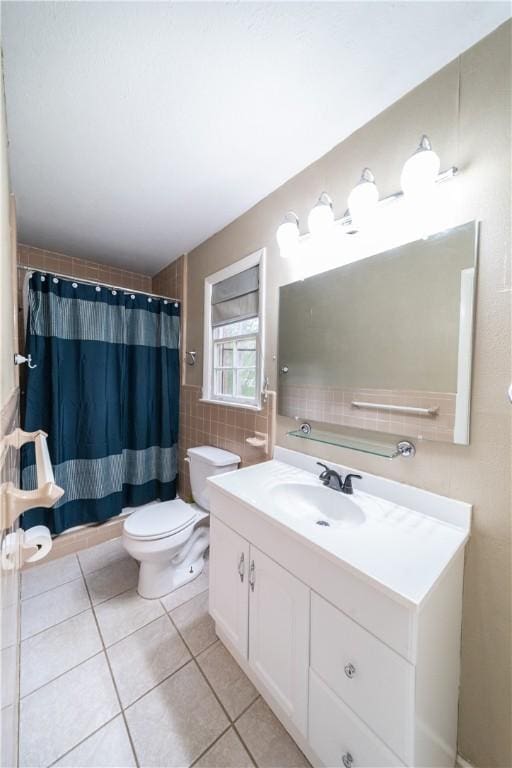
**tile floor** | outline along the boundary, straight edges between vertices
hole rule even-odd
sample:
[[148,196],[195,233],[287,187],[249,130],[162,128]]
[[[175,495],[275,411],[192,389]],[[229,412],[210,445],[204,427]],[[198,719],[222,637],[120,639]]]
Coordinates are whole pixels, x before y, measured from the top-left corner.
[[116,539],[28,570],[22,577],[22,613],[20,735],[20,766],[65,766],[69,768],[189,768],[307,768],[309,763],[216,636],[208,610],[208,569],[197,579],[161,600],[145,600],[136,595],[137,566]]

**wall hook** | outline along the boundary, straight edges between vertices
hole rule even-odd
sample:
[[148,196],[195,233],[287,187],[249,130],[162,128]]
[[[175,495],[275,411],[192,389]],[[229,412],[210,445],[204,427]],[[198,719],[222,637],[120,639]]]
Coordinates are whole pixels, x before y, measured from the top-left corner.
[[196,351],[186,351],[185,354],[185,359],[186,363],[190,366],[194,366],[196,363],[196,355],[197,355]]
[[27,363],[29,369],[33,369],[37,367],[37,364],[32,364],[32,357],[30,353],[27,357],[15,353],[14,358],[14,364],[19,365]]

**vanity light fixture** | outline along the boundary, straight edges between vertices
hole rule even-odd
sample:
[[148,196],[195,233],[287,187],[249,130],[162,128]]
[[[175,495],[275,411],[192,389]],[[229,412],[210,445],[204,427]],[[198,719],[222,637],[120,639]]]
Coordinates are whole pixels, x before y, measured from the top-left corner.
[[297,216],[293,211],[289,211],[285,216],[283,221],[277,230],[276,237],[280,250],[280,257],[287,258],[295,252],[298,246],[300,233],[299,230],[299,220]]
[[401,175],[401,186],[404,193],[407,198],[416,199],[421,198],[432,192],[438,177],[440,168],[440,158],[432,148],[429,138],[424,134],[421,138],[419,145],[414,153],[405,163]]
[[[458,168],[454,165],[440,172],[440,160],[427,135],[423,134],[415,152],[404,164],[401,175],[401,189],[380,200],[373,172],[368,168],[364,168],[359,182],[351,191],[348,200],[348,210],[342,218],[334,220],[332,199],[324,191],[308,216],[310,234],[319,239],[327,234],[334,224],[350,235],[356,234],[368,224],[378,207],[388,205],[404,198],[413,205],[408,214],[414,213],[414,209],[425,212],[436,184],[452,179],[458,172]],[[282,258],[294,255],[297,251],[301,237],[299,231],[298,218],[294,212],[289,211],[277,231],[277,238]]]
[[369,168],[364,168],[359,182],[352,190],[348,198],[348,208],[353,225],[358,229],[364,226],[375,212],[379,199],[378,189],[375,183],[375,178],[372,172]]
[[321,237],[326,235],[329,231],[334,223],[334,216],[332,200],[325,191],[320,196],[317,203],[311,210],[308,217],[308,227],[311,234],[316,237]]

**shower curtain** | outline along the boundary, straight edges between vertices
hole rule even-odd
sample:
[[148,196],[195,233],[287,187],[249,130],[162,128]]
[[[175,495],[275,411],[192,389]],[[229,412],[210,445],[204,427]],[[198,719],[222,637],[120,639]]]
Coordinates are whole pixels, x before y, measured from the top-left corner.
[[[179,305],[173,302],[60,279],[52,275],[34,272],[30,280],[26,352],[37,367],[28,370],[23,425],[27,431],[42,429],[48,433],[48,446],[56,481],[66,492],[53,509],[36,508],[24,514],[23,528],[40,524],[47,525],[54,534],[78,525],[100,522],[120,513],[123,507],[141,505],[156,499],[175,499],[177,483],[177,453],[179,394]],[[34,445],[26,444],[22,454],[22,485],[29,490],[36,487]]]

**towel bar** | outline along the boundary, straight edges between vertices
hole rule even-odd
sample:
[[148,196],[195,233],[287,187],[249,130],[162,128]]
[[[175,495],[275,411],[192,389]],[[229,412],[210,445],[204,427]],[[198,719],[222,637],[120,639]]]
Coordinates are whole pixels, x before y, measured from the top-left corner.
[[440,407],[436,406],[426,408],[411,406],[407,406],[387,404],[381,404],[370,402],[352,401],[351,405],[356,408],[364,408],[374,410],[385,410],[393,412],[399,412],[412,415],[433,416],[437,415],[439,408]]
[[29,509],[35,507],[52,507],[64,493],[64,489],[55,484],[55,480],[46,442],[47,434],[43,431],[27,432],[17,427],[13,432],[3,438],[1,446],[5,449],[11,446],[18,449],[28,442],[33,441],[35,446],[37,482],[37,488],[33,490],[25,490],[18,488],[11,482],[7,482],[1,487],[0,492],[6,496],[5,508],[6,512],[6,520],[2,520],[2,528],[6,529],[11,527],[19,516]]

